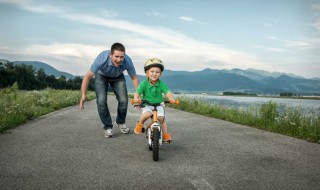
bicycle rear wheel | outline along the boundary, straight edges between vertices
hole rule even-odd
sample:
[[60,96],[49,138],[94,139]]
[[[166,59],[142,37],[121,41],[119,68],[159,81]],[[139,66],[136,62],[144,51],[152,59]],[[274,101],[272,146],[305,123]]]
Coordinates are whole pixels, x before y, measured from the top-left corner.
[[152,148],[153,154],[153,159],[154,161],[158,161],[159,157],[159,144],[160,132],[158,128],[155,128],[153,132]]

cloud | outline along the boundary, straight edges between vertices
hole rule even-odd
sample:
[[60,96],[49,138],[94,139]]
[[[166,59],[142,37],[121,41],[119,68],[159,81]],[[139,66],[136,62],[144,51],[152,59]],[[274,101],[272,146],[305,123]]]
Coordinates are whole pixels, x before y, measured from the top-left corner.
[[152,17],[159,17],[163,18],[166,16],[164,14],[156,11],[152,11],[150,12],[146,12],[146,15]]
[[266,48],[267,51],[276,52],[288,52],[288,50],[279,48],[267,47],[269,48]]
[[310,7],[312,7],[312,11],[313,11],[316,18],[314,22],[310,24],[312,25],[311,26],[315,28],[318,32],[319,34],[320,32],[320,3],[318,4],[314,4]]
[[[65,19],[69,21],[91,26],[100,26],[119,30],[119,39],[124,40],[126,46],[129,47],[127,52],[138,64],[137,70],[142,70],[142,63],[150,57],[158,57],[164,60],[168,69],[179,70],[189,70],[191,71],[200,70],[208,67],[209,63],[220,63],[214,67],[218,69],[224,69],[239,68],[243,69],[254,68],[270,70],[273,69],[258,58],[252,54],[236,50],[229,49],[212,43],[204,42],[193,39],[180,32],[166,28],[160,27],[150,27],[140,24],[114,18],[110,19],[83,13],[72,13],[64,11],[60,8],[48,5],[30,4],[19,1],[15,1],[26,10],[43,14],[50,14]],[[79,68],[89,67],[93,60],[99,52],[105,49],[105,47],[94,45],[62,43],[58,43],[45,45],[34,44],[15,52],[13,51],[10,53],[15,53],[28,54],[35,57],[37,53],[44,60],[49,60],[49,56],[54,60],[63,63],[67,62],[70,64],[79,66],[71,72],[79,72]],[[197,22],[193,18],[187,17],[179,18],[193,22]],[[47,9],[51,9],[51,11],[44,11]],[[61,65],[59,68],[66,67]],[[47,62],[52,64],[52,61]]]
[[26,10],[33,12],[35,12],[43,14],[57,14],[62,13],[62,11],[54,6],[48,5],[41,5],[37,4],[40,2],[36,2],[32,0],[0,0],[0,3],[5,3],[10,4],[17,5]]
[[289,52],[288,50],[280,48],[270,47],[266,47],[262,45],[252,45],[252,47],[258,49],[262,49],[266,51],[274,52],[283,53]]
[[275,26],[273,24],[269,23],[263,23],[263,26],[267,28],[273,28]]
[[118,16],[119,15],[115,12],[111,10],[100,9],[100,15],[103,16],[111,18],[114,18]]
[[208,23],[204,22],[198,21],[191,17],[181,16],[178,18],[184,21],[198,23],[196,24],[208,25]]
[[281,40],[280,39],[276,37],[271,35],[264,36],[266,37],[264,38],[268,39],[276,41],[283,41]]
[[[264,37],[267,39],[268,39],[279,42],[283,44],[287,47],[289,48],[293,48],[302,50],[315,49],[319,49],[320,47],[320,39],[316,37],[304,37],[303,39],[297,40],[284,40],[277,37],[270,35],[268,35]],[[283,52],[282,50],[278,52]]]
[[179,19],[190,22],[194,22],[194,19],[190,17],[186,17],[182,16],[178,18],[181,18]]
[[49,64],[59,70],[71,73],[77,75],[84,75],[86,70],[88,70],[90,65],[94,59],[97,55],[105,47],[99,46],[92,46],[88,45],[76,44],[64,43],[66,44],[58,43],[47,45],[42,45],[36,44],[14,49],[6,47],[0,47],[0,57],[4,59],[8,59],[10,61],[16,61],[20,60],[23,61],[30,60],[34,60],[44,62]]

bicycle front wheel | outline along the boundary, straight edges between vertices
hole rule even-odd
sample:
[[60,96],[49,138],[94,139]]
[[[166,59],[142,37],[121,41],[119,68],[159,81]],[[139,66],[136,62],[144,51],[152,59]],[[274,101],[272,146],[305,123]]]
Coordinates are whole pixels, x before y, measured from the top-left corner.
[[159,157],[159,144],[160,132],[158,128],[154,128],[153,134],[152,147],[153,155],[153,159],[154,161],[158,161]]

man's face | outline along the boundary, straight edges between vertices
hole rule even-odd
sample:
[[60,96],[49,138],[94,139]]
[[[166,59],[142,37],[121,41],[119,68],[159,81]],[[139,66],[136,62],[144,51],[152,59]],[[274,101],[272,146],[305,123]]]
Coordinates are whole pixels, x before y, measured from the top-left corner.
[[124,59],[124,55],[125,53],[121,51],[116,50],[115,49],[113,54],[110,54],[110,57],[112,62],[115,67],[120,67],[120,66],[122,63]]

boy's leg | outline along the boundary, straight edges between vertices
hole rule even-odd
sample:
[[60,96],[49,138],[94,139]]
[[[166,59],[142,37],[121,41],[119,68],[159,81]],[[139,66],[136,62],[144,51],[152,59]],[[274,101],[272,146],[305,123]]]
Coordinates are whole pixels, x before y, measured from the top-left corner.
[[163,141],[165,142],[169,142],[168,143],[172,141],[172,137],[171,136],[169,132],[168,134],[167,124],[165,120],[165,118],[162,124],[163,137]]
[[141,124],[145,124],[143,123],[153,115],[149,112],[145,112],[141,114],[140,118],[138,123]]
[[157,107],[158,113],[158,119],[161,124],[162,127],[163,137],[164,142],[168,142],[168,143],[172,141],[171,135],[168,132],[167,124],[165,118],[165,110],[163,106],[159,106]]
[[145,121],[151,117],[153,115],[149,112],[143,112],[140,117],[139,121],[138,121],[134,130],[134,131],[136,134],[140,134],[142,133],[142,129]]
[[167,124],[163,116],[159,116],[161,117],[158,117],[158,120],[161,124],[163,133],[167,133],[168,132],[167,128]]

